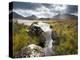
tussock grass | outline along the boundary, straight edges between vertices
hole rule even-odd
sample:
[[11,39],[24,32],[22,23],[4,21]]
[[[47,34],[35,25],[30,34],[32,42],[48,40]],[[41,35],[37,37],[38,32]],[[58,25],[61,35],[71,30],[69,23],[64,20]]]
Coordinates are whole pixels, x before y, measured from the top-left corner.
[[[78,28],[77,20],[62,20],[58,21],[60,20],[54,21],[54,20],[51,22],[46,22],[49,23],[51,26],[52,24],[53,29],[52,27],[53,31],[55,31],[55,32],[59,38],[58,37],[59,41],[59,43],[56,47],[55,45],[55,49],[52,51],[55,51],[55,55],[59,55],[72,54],[77,54],[78,50],[77,52],[78,48],[78,30],[77,32]],[[22,24],[18,24],[17,22],[15,23],[13,23],[13,55],[14,57],[16,53],[20,51],[23,47],[28,45],[31,44],[37,44],[38,45],[39,44],[39,40],[38,37],[34,36],[35,37],[30,37],[27,31],[25,30],[29,30],[29,26],[26,26]]]

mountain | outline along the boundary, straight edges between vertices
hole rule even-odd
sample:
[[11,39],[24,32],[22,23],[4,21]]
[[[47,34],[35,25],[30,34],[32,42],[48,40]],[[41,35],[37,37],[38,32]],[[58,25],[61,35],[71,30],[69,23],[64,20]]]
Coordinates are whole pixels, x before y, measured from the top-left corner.
[[15,12],[11,12],[10,14],[9,12],[10,19],[14,18],[18,19],[22,19],[33,20],[38,19],[35,15],[31,15],[31,16],[24,17]]
[[78,17],[74,15],[66,14],[59,14],[55,16],[54,15],[53,19],[78,19]]
[[10,12],[9,15],[10,17],[8,18],[12,19],[13,18],[20,19],[33,20],[44,20],[57,19],[57,20],[64,19],[78,19],[78,16],[73,15],[69,14],[59,14],[55,16],[54,16],[51,18],[38,18],[37,16],[33,15],[25,17],[22,16],[15,12]]
[[12,13],[9,13],[10,18],[13,17],[11,18],[23,19],[24,17],[20,15],[15,12],[11,12]]
[[38,19],[38,17],[34,15],[32,15],[25,18],[26,19],[30,20],[34,20]]
[[50,20],[52,18],[39,18],[39,20]]

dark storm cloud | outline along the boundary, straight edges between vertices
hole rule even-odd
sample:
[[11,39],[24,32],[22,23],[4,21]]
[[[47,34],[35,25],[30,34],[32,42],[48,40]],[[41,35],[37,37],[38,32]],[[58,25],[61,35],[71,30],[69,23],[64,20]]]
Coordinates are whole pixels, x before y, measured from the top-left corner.
[[[43,6],[49,9],[53,8],[53,10],[51,11],[56,12],[54,9],[56,9],[54,8],[58,6],[62,7],[64,5],[59,4],[61,5],[55,4],[56,5],[51,4],[41,3],[36,3],[24,2],[14,2],[13,4],[13,8],[16,9],[22,9],[35,10],[38,8]],[[67,5],[67,10],[66,8],[67,11],[65,12],[72,13],[77,13],[78,9],[79,8],[75,5]]]
[[51,5],[53,4],[47,4],[43,3],[45,4],[41,4],[47,8],[51,8],[52,6]]
[[28,3],[24,2],[14,2],[13,4],[13,8],[16,9],[34,9],[34,10],[39,7],[42,5],[39,3],[40,4],[36,3],[37,4],[26,2]]
[[78,6],[74,5],[68,5],[67,10],[68,13],[78,13]]
[[38,17],[52,17],[58,14],[67,14],[78,15],[78,6],[74,5],[68,5],[54,4],[41,3],[37,3],[23,2],[13,2],[13,11],[25,17],[31,15],[36,15]]

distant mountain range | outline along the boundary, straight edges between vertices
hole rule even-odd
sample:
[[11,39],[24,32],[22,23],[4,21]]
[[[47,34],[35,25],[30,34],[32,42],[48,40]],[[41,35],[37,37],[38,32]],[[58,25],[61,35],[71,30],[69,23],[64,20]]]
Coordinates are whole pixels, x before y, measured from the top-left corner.
[[34,20],[38,19],[38,17],[34,15],[32,15],[25,18],[29,20]]
[[37,16],[33,15],[25,17],[22,16],[15,12],[11,12],[9,15],[11,19],[11,15],[12,17],[13,18],[20,19],[33,20],[44,20],[55,19],[59,20],[60,19],[78,19],[78,17],[74,15],[66,14],[59,14],[55,16],[54,16],[51,18],[38,18]]
[[38,19],[35,15],[27,16],[29,17],[24,17],[20,15],[15,12],[12,12],[8,15],[11,17],[12,15],[12,18],[21,19],[26,19],[31,20]]
[[9,12],[10,19],[13,18],[21,19],[24,18],[24,17],[20,15],[15,12],[11,12],[10,14]]
[[78,19],[78,17],[74,15],[66,14],[59,14],[55,16],[54,15],[53,19]]

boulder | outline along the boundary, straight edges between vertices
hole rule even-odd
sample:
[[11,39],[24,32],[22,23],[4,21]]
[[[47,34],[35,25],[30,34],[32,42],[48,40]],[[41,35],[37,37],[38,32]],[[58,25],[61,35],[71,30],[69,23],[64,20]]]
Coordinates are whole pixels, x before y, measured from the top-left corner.
[[27,49],[28,47],[28,53],[29,57],[40,57],[44,56],[44,52],[42,47],[39,46],[34,44],[29,44],[31,45],[28,45]]
[[14,57],[19,58],[33,57],[43,57],[44,56],[44,52],[42,47],[39,46],[34,44],[30,44],[30,45],[23,47],[19,53]]
[[37,22],[33,22],[30,27],[29,30],[29,34],[31,37],[35,37],[36,36],[39,40],[39,46],[44,47],[45,39],[44,35],[43,37],[43,32],[41,28],[37,26],[34,25],[39,23]]

